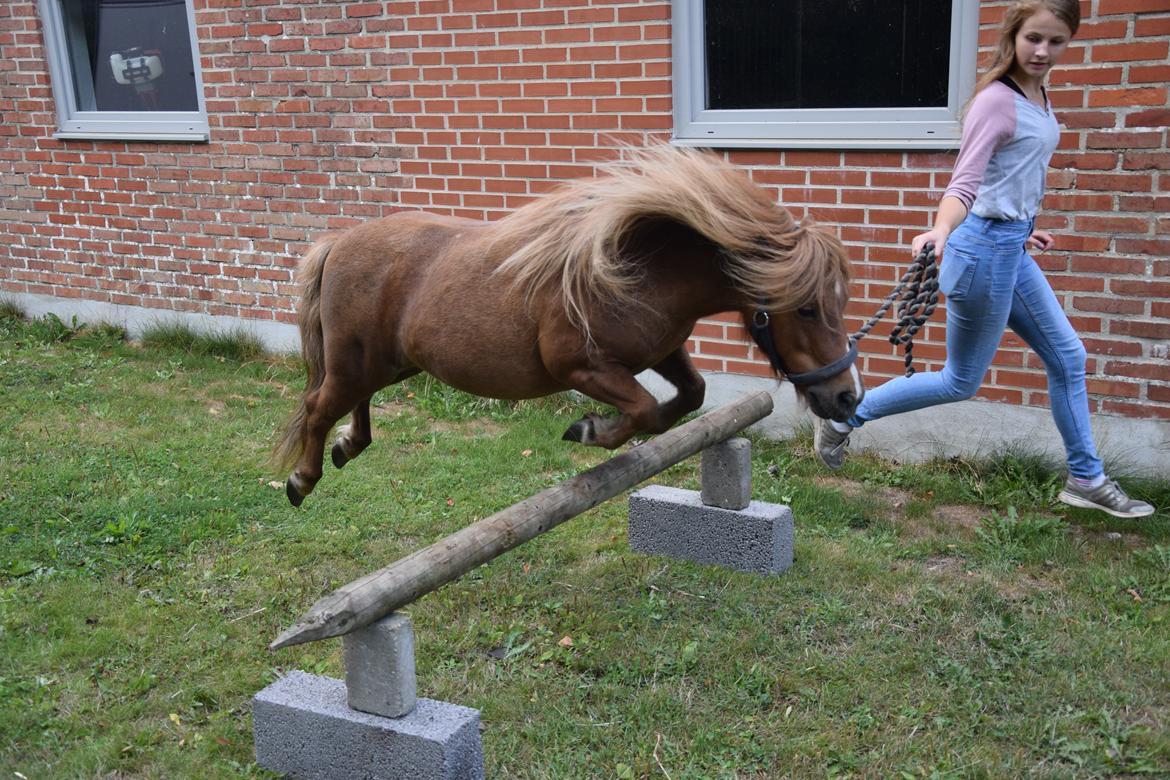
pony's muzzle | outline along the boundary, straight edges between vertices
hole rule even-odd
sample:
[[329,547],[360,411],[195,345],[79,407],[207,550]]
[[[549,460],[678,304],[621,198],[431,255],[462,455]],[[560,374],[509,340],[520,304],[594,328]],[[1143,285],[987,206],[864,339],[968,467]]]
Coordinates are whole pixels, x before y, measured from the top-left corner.
[[858,372],[854,366],[850,370],[829,381],[805,387],[805,396],[810,410],[819,417],[845,423],[852,416],[864,397],[864,391]]

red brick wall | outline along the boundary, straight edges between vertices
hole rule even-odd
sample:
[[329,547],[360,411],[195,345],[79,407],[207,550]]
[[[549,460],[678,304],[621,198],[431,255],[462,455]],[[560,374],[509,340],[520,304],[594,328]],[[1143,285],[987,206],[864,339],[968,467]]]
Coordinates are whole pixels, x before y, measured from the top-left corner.
[[[290,322],[293,317],[292,269],[296,258],[319,232],[407,207],[491,220],[570,177],[589,175],[616,145],[669,137],[671,127],[670,3],[664,1],[502,0],[342,3],[331,0],[195,0],[211,134],[209,144],[115,143],[53,140],[54,110],[34,1],[10,0],[0,6],[0,252],[0,290]],[[1170,420],[1170,143],[1170,63],[1170,0],[1083,0],[1085,22],[1065,64],[1054,73],[1051,94],[1065,128],[1040,225],[1058,234],[1058,247],[1038,258],[1089,349],[1089,388],[1094,411]],[[891,288],[908,260],[908,239],[927,226],[954,159],[952,152],[730,151],[728,155],[794,211],[839,226],[856,262],[852,316],[859,325]],[[1037,360],[1009,332],[981,395],[1026,405],[1045,403],[1045,380]],[[702,368],[766,375],[733,316],[699,324],[691,348]],[[884,340],[872,336],[862,343],[868,384],[901,372],[901,359]],[[941,311],[917,339],[917,366],[937,368],[944,354]],[[983,2],[983,45],[991,44],[1004,2]]]

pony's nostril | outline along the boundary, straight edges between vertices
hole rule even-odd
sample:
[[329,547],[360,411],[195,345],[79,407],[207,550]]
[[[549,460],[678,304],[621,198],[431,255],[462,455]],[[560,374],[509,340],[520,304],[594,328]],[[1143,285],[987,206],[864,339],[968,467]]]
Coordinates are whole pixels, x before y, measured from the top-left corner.
[[855,392],[851,390],[840,392],[837,397],[837,401],[840,408],[850,410],[854,409],[859,401]]

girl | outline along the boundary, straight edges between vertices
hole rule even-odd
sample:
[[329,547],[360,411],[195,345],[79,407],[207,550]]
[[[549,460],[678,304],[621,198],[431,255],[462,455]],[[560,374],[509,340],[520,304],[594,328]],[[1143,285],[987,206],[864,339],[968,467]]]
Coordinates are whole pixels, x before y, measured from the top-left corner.
[[1086,352],[1028,249],[1046,250],[1054,244],[1050,233],[1033,228],[1043,194],[1046,168],[1059,139],[1059,128],[1043,85],[1048,72],[1059,61],[1080,24],[1079,0],[1018,0],[1007,9],[997,50],[987,73],[979,80],[965,117],[959,155],[932,229],[912,239],[913,255],[932,243],[941,263],[939,284],[947,299],[947,358],[942,371],[896,378],[867,393],[848,424],[820,420],[814,438],[818,458],[832,470],[843,465],[850,430],[883,416],[973,397],[991,363],[1005,327],[1009,326],[1041,357],[1047,372],[1051,409],[1066,449],[1069,475],[1059,500],[1074,506],[1099,509],[1119,517],[1143,517],[1154,512],[1152,505],[1132,499],[1105,475],[1091,435],[1084,368]]

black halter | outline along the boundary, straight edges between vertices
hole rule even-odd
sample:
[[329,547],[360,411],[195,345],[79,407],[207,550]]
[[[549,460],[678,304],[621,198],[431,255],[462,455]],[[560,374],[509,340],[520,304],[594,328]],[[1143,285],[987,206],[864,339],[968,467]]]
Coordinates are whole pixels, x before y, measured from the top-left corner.
[[751,320],[749,330],[753,340],[768,358],[773,368],[794,385],[802,386],[816,384],[833,377],[852,366],[856,359],[858,352],[856,341],[850,338],[847,353],[831,363],[818,369],[806,372],[793,374],[787,370],[777,350],[769,327],[770,316],[767,310],[760,305],[756,310]]

